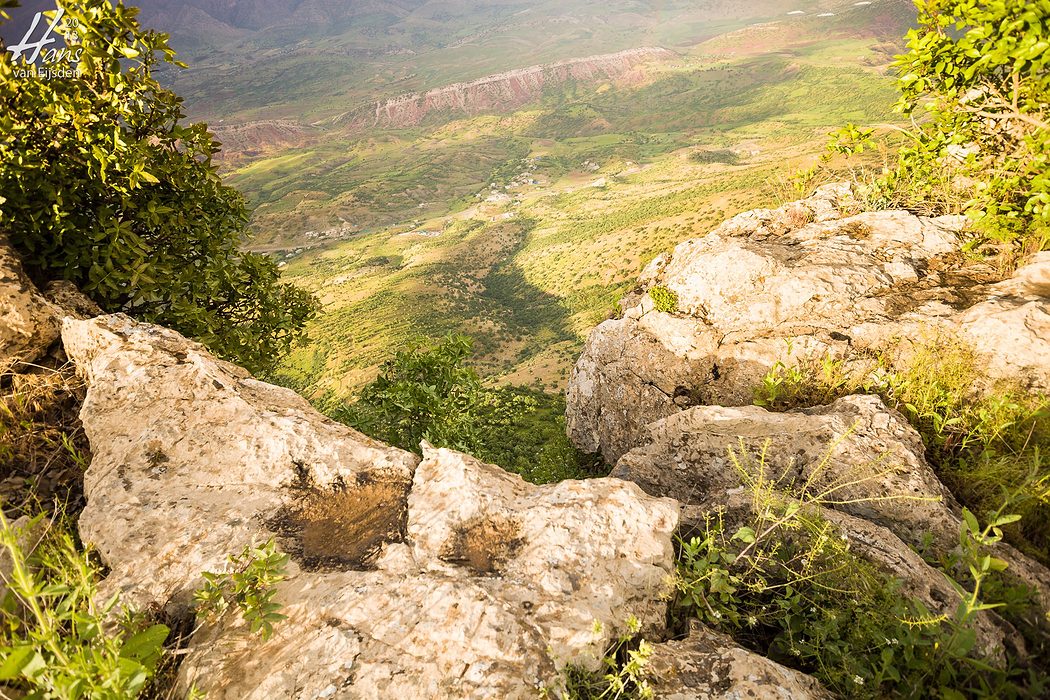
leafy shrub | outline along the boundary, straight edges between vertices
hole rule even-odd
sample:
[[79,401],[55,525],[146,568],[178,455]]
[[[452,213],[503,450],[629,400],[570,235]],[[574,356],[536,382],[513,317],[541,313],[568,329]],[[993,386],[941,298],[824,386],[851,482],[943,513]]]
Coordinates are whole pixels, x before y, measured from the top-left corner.
[[425,440],[436,446],[460,450],[519,474],[536,484],[594,475],[601,467],[597,458],[582,454],[569,443],[565,433],[563,399],[520,388],[485,388],[475,370],[466,364],[472,354],[472,339],[451,333],[441,344],[431,348],[415,346],[399,352],[381,368],[379,376],[361,391],[356,401],[333,412],[335,418],[373,437],[419,454],[421,441]]
[[857,387],[851,382],[851,378],[844,371],[842,362],[825,355],[820,360],[789,366],[778,360],[763,378],[762,383],[755,391],[754,404],[774,410],[787,410],[794,407],[805,406],[822,405],[855,391]]
[[973,576],[968,589],[955,583],[960,598],[954,616],[932,615],[922,604],[901,594],[899,583],[850,552],[848,540],[819,516],[819,505],[833,495],[786,494],[778,483],[768,479],[762,465],[747,464],[732,450],[729,455],[752,499],[745,515],[729,527],[722,513],[709,514],[696,535],[680,542],[677,610],[730,633],[743,644],[785,664],[815,675],[830,689],[843,697],[958,697],[960,692],[993,697],[1021,696],[1024,681],[983,661],[975,651],[974,615],[999,606],[983,599],[982,585],[1006,563],[983,553],[1002,539],[1001,527],[1020,517],[1005,513],[1005,505],[990,516],[990,523],[982,529],[968,510],[959,535],[964,566]]
[[677,313],[679,300],[677,293],[663,286],[653,286],[648,293],[654,303],[656,310],[667,313]]
[[1011,543],[1046,561],[1050,547],[1050,441],[1050,397],[1033,394],[1005,383],[981,392],[983,379],[974,350],[959,343],[938,339],[919,346],[904,366],[890,367],[873,387],[890,405],[901,411],[922,435],[931,464],[957,497],[979,514],[994,510],[1005,489],[1022,491],[1014,509],[1023,517],[1022,522],[1009,530]]
[[[101,0],[58,0],[65,13],[59,29],[81,60],[53,67],[80,71],[77,78],[48,79],[0,51],[0,204],[0,226],[6,229],[32,275],[39,281],[58,277],[71,280],[109,312],[123,311],[199,339],[217,353],[257,371],[266,370],[301,336],[302,325],[315,311],[315,301],[303,290],[279,283],[276,264],[264,255],[242,252],[249,217],[243,196],[220,181],[211,158],[219,148],[204,124],[183,125],[182,99],[152,78],[157,65],[180,66],[164,35],[142,29],[136,20],[137,10]],[[29,68],[27,78],[17,72]]]
[[272,600],[276,594],[276,584],[285,579],[285,570],[289,557],[277,550],[274,540],[270,540],[260,546],[246,546],[240,555],[228,557],[228,572],[203,572],[204,584],[195,593],[198,614],[209,620],[223,615],[233,606],[238,609],[249,624],[252,632],[260,635],[264,641],[272,635],[273,625],[286,617],[278,612],[282,606]]
[[12,569],[5,583],[9,591],[0,607],[0,681],[35,698],[94,698],[135,699],[152,678],[170,630],[163,625],[147,625],[130,618],[113,630],[106,623],[108,615],[116,608],[118,598],[98,602],[96,583],[102,572],[89,553],[80,551],[69,529],[60,521],[51,522],[41,544],[29,555],[26,530],[19,531],[0,513],[0,546]]
[[[930,204],[947,204],[957,200],[983,234],[995,240],[1040,249],[1050,244],[1050,91],[1050,25],[1045,21],[1050,8],[1045,0],[990,2],[967,0],[916,0],[919,26],[908,33],[908,51],[898,59],[900,99],[896,109],[913,119],[911,129],[893,128],[893,138],[903,142],[895,168],[869,182],[868,199],[927,209]],[[862,151],[875,132],[850,125],[836,134],[830,150],[849,155]]]
[[[472,353],[472,341],[466,336],[451,334],[439,345],[430,349],[417,346],[396,353],[393,359],[384,364],[378,377],[361,391],[356,401],[335,414],[337,418],[378,439],[420,454],[420,442],[425,439],[433,445],[471,452],[482,443],[477,428],[483,390],[477,372],[464,364]],[[492,413],[514,414],[520,408],[512,404],[491,408]]]
[[[567,438],[564,395],[557,396],[518,387],[505,387],[496,389],[487,389],[486,393],[495,394],[498,398],[483,404],[481,419],[478,429],[481,443],[475,456],[520,475],[529,482],[539,484],[604,475],[609,471],[598,455],[588,455],[575,448]],[[522,410],[501,421],[499,416],[486,415],[487,407],[509,405],[516,398],[521,401]]]

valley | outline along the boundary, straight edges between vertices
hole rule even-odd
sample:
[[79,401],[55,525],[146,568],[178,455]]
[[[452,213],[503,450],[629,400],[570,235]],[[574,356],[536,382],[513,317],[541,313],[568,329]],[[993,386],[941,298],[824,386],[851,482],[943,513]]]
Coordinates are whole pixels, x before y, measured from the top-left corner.
[[223,147],[217,159],[225,180],[245,194],[254,210],[250,248],[276,257],[286,279],[318,295],[323,312],[310,328],[310,341],[285,358],[275,377],[318,402],[341,401],[354,394],[397,349],[460,331],[475,339],[475,365],[490,384],[524,386],[556,397],[589,329],[613,313],[617,302],[650,259],[740,211],[796,197],[787,176],[814,164],[831,130],[849,122],[867,124],[891,120],[894,91],[890,64],[915,13],[910,0],[762,0],[743,7],[722,0],[588,3],[423,1],[274,3],[141,0],[143,22],[171,30],[174,46],[191,66],[163,76],[185,99],[190,118],[206,119]]
[[892,119],[893,88],[887,73],[893,46],[876,35],[816,40],[809,20],[798,20],[799,36],[776,23],[732,31],[669,57],[664,54],[633,69],[629,80],[612,78],[545,85],[539,98],[523,104],[510,100],[506,109],[443,110],[417,117],[391,117],[400,127],[359,121],[321,127],[313,143],[230,164],[227,178],[256,203],[254,247],[278,256],[285,278],[318,294],[325,312],[310,330],[311,343],[294,351],[279,369],[279,379],[321,402],[347,397],[372,378],[394,348],[433,341],[454,330],[475,338],[476,366],[492,384],[520,385],[558,395],[588,330],[614,312],[616,303],[650,259],[738,212],[796,196],[783,174],[814,164],[830,130],[848,122],[870,123]]

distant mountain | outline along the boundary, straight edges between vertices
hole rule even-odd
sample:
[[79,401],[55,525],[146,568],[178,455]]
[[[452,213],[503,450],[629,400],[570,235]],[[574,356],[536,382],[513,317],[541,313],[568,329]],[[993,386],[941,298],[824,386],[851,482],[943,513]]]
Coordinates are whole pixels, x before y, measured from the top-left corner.
[[[856,10],[853,0],[617,0],[599,3],[575,0],[138,0],[142,24],[172,34],[172,44],[192,67],[190,71],[172,71],[165,80],[184,96],[193,115],[213,122],[285,119],[314,123],[379,102],[534,66],[652,46],[683,50],[724,33],[775,18],[801,20],[790,12],[803,12],[807,18]],[[915,16],[911,0],[873,0],[869,15],[877,10],[884,19],[835,26],[836,33],[869,33],[883,27],[887,36],[898,36],[902,30],[895,16]],[[36,11],[55,8],[54,0],[27,0],[0,34],[9,43],[20,40]]]

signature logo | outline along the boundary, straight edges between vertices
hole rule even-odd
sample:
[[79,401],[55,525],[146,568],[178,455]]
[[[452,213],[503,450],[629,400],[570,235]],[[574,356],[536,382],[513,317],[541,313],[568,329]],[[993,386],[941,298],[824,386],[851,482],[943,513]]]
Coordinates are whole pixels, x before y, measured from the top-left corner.
[[[8,47],[15,61],[22,59],[25,65],[36,64],[39,60],[41,65],[36,73],[45,77],[70,77],[80,74],[76,70],[57,68],[54,64],[79,62],[83,52],[82,48],[71,49],[66,46],[55,48],[44,48],[56,43],[55,30],[61,25],[65,10],[59,7],[38,41],[33,39],[45,13],[40,12],[36,13],[29,28],[19,43]],[[75,43],[79,41],[79,36],[76,31],[79,25],[75,17],[65,21],[65,28],[71,30],[65,35],[70,42]],[[28,76],[30,72],[23,69],[20,73]]]

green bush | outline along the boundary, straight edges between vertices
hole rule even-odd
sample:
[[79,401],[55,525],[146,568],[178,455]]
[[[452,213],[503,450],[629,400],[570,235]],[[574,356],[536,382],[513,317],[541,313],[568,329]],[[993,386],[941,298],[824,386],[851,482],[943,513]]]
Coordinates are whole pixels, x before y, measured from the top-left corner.
[[1019,519],[1002,506],[989,516],[989,523],[983,529],[966,509],[960,535],[960,569],[972,573],[966,587],[951,580],[959,596],[954,615],[935,615],[900,591],[900,583],[851,552],[848,539],[820,517],[820,506],[836,497],[805,492],[787,495],[784,483],[770,479],[762,463],[752,464],[732,450],[729,457],[749,495],[744,514],[709,513],[696,534],[680,542],[676,610],[731,634],[741,643],[784,664],[812,674],[838,696],[862,698],[901,697],[1024,697],[1039,694],[1038,682],[1028,689],[1023,674],[990,665],[976,650],[975,614],[1001,606],[986,599],[985,587],[1007,564],[985,553],[1002,539],[1002,527]]
[[677,313],[679,300],[677,293],[663,286],[654,286],[648,291],[649,297],[653,300],[656,310],[667,313]]
[[123,700],[136,698],[154,675],[170,630],[165,625],[149,625],[130,616],[115,626],[106,622],[119,600],[99,601],[96,584],[102,573],[90,553],[79,551],[68,524],[58,520],[36,526],[48,529],[41,544],[34,549],[26,540],[33,528],[18,530],[0,513],[0,551],[11,565],[10,574],[3,583],[8,587],[0,609],[0,681],[9,689],[25,691],[28,698],[57,699],[101,698]]
[[204,124],[183,124],[182,99],[153,79],[157,65],[180,66],[164,35],[142,29],[136,20],[137,10],[102,0],[58,0],[65,13],[59,29],[80,61],[57,65],[80,72],[76,78],[45,78],[6,51],[0,55],[0,221],[37,282],[58,277],[71,280],[109,312],[122,311],[199,339],[217,353],[256,371],[268,370],[301,336],[303,323],[315,312],[315,301],[301,289],[281,284],[275,262],[264,256],[243,251],[249,216],[243,196],[221,182],[211,159],[219,147]]
[[736,165],[740,163],[740,159],[737,153],[728,149],[702,149],[692,152],[689,156],[689,160],[694,163],[703,164],[715,164]]
[[[436,446],[472,452],[482,443],[477,429],[483,390],[477,372],[464,364],[472,350],[472,340],[465,336],[450,334],[441,344],[433,348],[413,347],[396,353],[393,359],[384,364],[378,377],[361,391],[355,402],[335,412],[337,418],[375,438],[420,454],[420,441],[425,440]],[[508,415],[517,412],[518,406],[504,406]]]
[[399,352],[383,366],[378,377],[361,391],[354,403],[334,409],[333,417],[375,438],[420,454],[420,441],[425,440],[436,446],[457,449],[521,475],[530,482],[541,483],[592,476],[601,471],[600,461],[595,457],[582,454],[569,443],[565,432],[564,399],[517,387],[485,388],[475,370],[465,364],[472,355],[473,341],[466,336],[451,334],[440,344],[431,348],[415,346]]
[[[910,129],[893,129],[896,138],[904,138],[896,167],[869,184],[868,200],[929,210],[931,204],[958,202],[986,237],[1036,250],[1050,245],[1050,24],[1050,0],[916,0],[918,11],[917,28],[908,33],[908,51],[898,59],[900,99],[896,109],[913,120]],[[862,151],[874,132],[851,125],[836,134],[830,150],[848,155]]]
[[851,393],[879,394],[887,405],[900,411],[923,438],[927,458],[941,479],[962,502],[981,515],[995,509],[1001,501],[1003,488],[1020,493],[1013,507],[1024,519],[1006,529],[1010,543],[1047,563],[1050,542],[1050,397],[1031,393],[1005,381],[989,388],[974,349],[950,337],[931,337],[914,343],[904,358],[895,358],[890,351],[879,354],[862,370],[847,370],[843,362],[828,356],[792,365],[776,362],[755,391],[754,403],[776,411],[827,404]]

